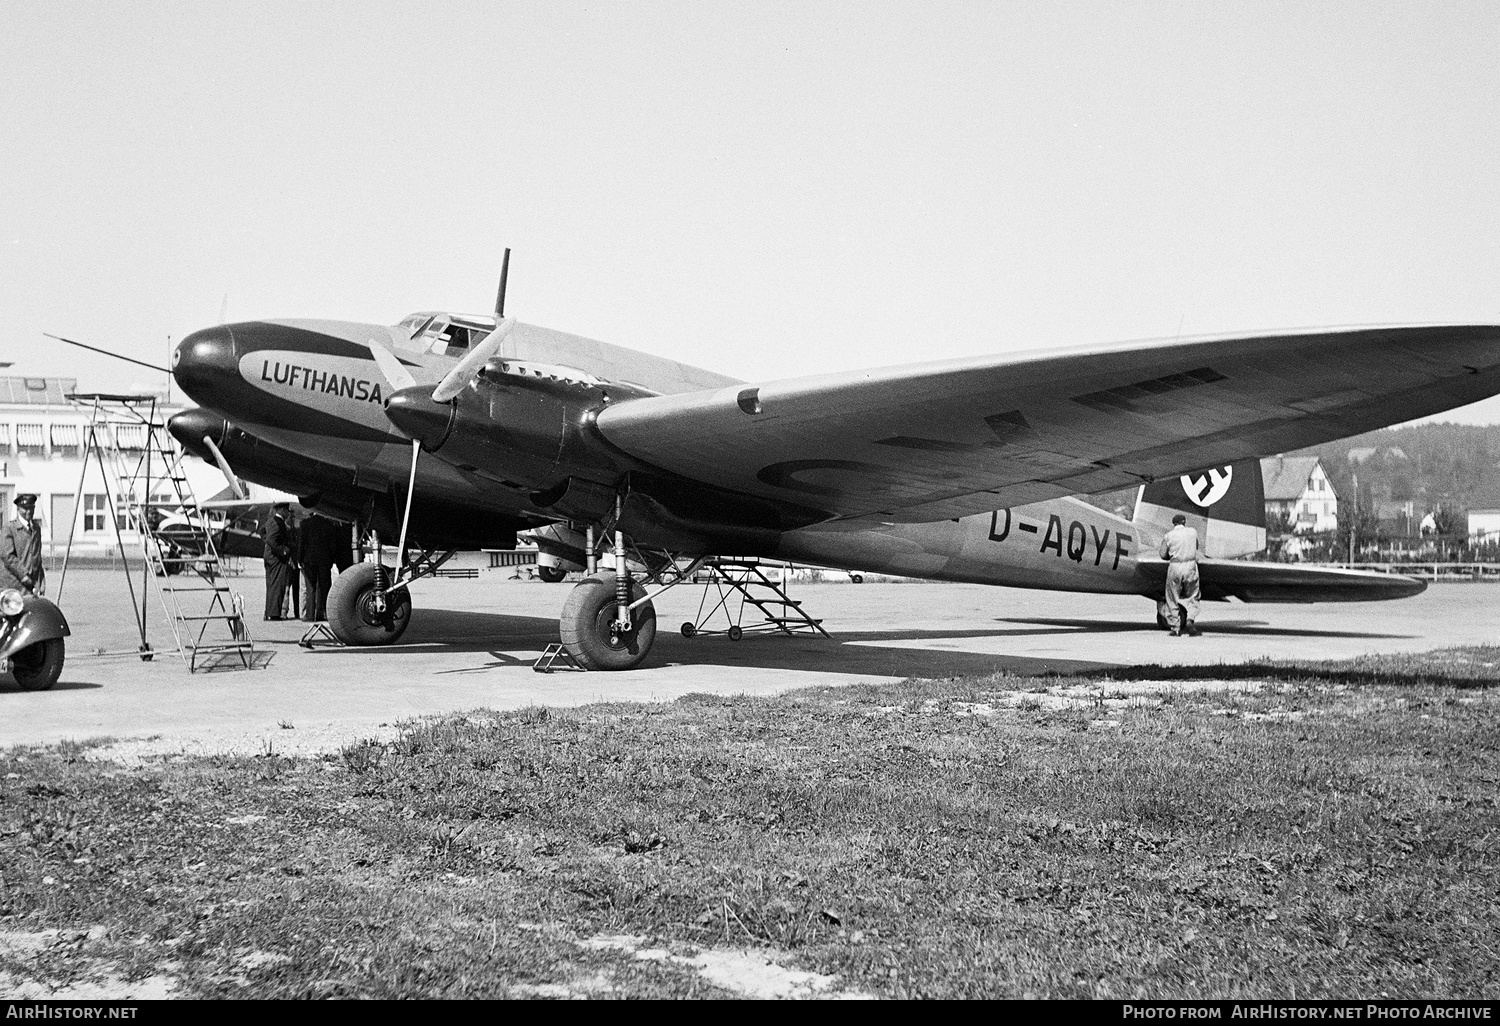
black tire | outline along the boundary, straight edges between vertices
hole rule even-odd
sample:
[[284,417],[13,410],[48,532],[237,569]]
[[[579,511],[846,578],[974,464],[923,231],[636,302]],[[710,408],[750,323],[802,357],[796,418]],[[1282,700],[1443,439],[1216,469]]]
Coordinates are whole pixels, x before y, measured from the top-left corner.
[[[409,625],[412,608],[407,588],[393,594],[384,615],[374,609],[376,565],[372,563],[358,563],[341,572],[331,586],[327,600],[328,625],[336,637],[347,645],[372,646],[392,644],[402,636]],[[394,578],[394,569],[387,567],[385,571],[387,581]]]
[[691,622],[684,622],[681,626],[681,635],[686,638],[691,638],[695,636],[697,632],[695,625]]
[[13,654],[11,658],[11,671],[20,689],[28,691],[44,691],[53,687],[60,677],[65,657],[64,638],[54,638],[35,643]]
[[543,581],[547,583],[560,583],[565,579],[567,571],[560,567],[541,565],[539,564],[537,570],[537,576]]
[[[560,615],[560,638],[564,647],[579,664],[588,670],[626,670],[636,668],[646,659],[654,642],[656,630],[656,615],[652,604],[648,602],[631,611],[632,630],[628,635],[616,636],[609,630],[616,613],[614,574],[599,574],[585,579],[572,589]],[[632,581],[632,602],[645,596],[645,591],[639,583]]]
[[740,641],[743,636],[743,629],[738,625],[733,625],[728,628],[727,634],[730,641]]

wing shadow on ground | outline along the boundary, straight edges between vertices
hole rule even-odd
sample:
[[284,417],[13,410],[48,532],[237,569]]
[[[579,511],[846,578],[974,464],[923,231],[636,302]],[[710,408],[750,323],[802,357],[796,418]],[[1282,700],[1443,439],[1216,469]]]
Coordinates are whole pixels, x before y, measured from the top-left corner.
[[[1140,633],[1161,632],[1153,622],[1131,621],[1111,621],[1086,619],[999,617],[996,622],[1006,624],[1033,625],[1044,629],[991,631],[990,634],[1021,636],[1086,633]],[[1336,631],[1272,627],[1263,621],[1249,620],[1220,621],[1201,619],[1197,622],[1206,635],[1221,635],[1249,637],[1347,638],[1352,639],[1407,639],[1416,635],[1375,632]]]
[[[801,670],[899,677],[936,677],[986,675],[998,672],[1029,674],[1081,672],[1105,668],[1116,664],[1079,660],[1026,657],[925,648],[874,647],[844,643],[918,641],[996,636],[995,628],[968,630],[903,630],[839,633],[833,639],[752,634],[737,642],[721,636],[684,638],[674,624],[658,621],[657,642],[647,666],[686,665],[717,665],[752,668]],[[317,655],[420,656],[434,651],[488,653],[494,660],[474,669],[502,668],[523,662],[505,651],[540,650],[559,639],[557,621],[553,618],[432,609],[419,610],[406,634],[396,645],[366,648],[318,647]],[[276,645],[296,644],[296,636],[267,639]]]
[[[1159,633],[1150,622],[1044,618],[1002,618],[995,627],[964,630],[895,629],[887,631],[835,632],[835,638],[751,634],[736,642],[721,635],[685,639],[673,625],[659,620],[656,646],[646,666],[656,668],[678,665],[794,670],[902,678],[937,678],[1005,673],[1024,675],[1069,675],[1106,670],[1116,679],[1254,679],[1307,678],[1308,672],[1256,663],[1212,667],[1137,665],[1074,659],[962,651],[936,647],[905,648],[899,642],[931,644],[974,638],[1061,636],[1074,634]],[[527,665],[530,657],[508,653],[538,652],[559,638],[555,618],[452,610],[421,609],[401,642],[389,647],[315,649],[315,655],[384,658],[422,656],[436,651],[487,654],[489,659],[453,673],[469,673]],[[1252,620],[1204,622],[1207,635],[1389,638],[1391,634],[1280,629]],[[1335,678],[1353,683],[1414,683],[1418,677],[1344,669],[1317,672],[1321,680]],[[300,632],[266,640],[278,645],[295,644]],[[1444,680],[1459,688],[1493,682]]]

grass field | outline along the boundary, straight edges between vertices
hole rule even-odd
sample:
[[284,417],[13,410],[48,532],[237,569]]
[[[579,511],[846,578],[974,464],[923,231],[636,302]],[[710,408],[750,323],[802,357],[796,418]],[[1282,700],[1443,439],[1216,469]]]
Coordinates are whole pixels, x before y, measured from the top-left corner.
[[819,690],[768,699],[689,697],[671,704],[474,714],[414,725],[393,743],[362,743],[321,759],[255,758],[167,758],[123,768],[72,744],[0,757],[0,994],[123,993],[215,997],[380,997],[828,995],[967,997],[1500,997],[1497,798],[1500,649],[1466,649],[1336,664],[1138,671],[1112,679],[996,677]]

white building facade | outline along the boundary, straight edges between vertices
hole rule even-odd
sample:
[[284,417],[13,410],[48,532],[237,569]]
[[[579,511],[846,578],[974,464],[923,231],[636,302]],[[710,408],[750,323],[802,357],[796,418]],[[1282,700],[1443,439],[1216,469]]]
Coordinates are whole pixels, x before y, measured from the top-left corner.
[[1468,514],[1468,536],[1471,542],[1478,545],[1493,545],[1500,544],[1500,510],[1471,510]]
[[1318,457],[1277,457],[1261,459],[1266,516],[1285,514],[1295,533],[1308,534],[1335,530],[1338,520],[1338,500]]
[[[44,554],[62,556],[72,535],[75,556],[104,555],[115,543],[117,525],[127,546],[140,540],[124,510],[132,497],[119,487],[114,462],[105,452],[102,473],[97,456],[84,460],[90,411],[67,397],[77,389],[73,378],[0,377],[0,508],[6,518],[14,517],[13,498],[21,493],[37,494],[36,516],[41,523]],[[225,486],[218,469],[190,456],[182,461],[181,473],[200,502]],[[145,424],[121,425],[109,429],[125,463],[132,471],[146,454],[147,442]],[[175,507],[177,492],[159,465],[152,468],[152,501]],[[184,407],[158,402],[156,418],[161,423]],[[174,442],[161,429],[155,444],[169,452],[176,452]]]

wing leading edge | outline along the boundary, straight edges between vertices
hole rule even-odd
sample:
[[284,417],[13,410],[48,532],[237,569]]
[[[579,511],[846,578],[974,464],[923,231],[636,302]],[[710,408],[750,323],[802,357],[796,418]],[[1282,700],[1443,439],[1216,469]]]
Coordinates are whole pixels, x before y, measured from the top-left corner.
[[596,426],[612,446],[671,473],[731,490],[825,510],[831,518],[877,516],[904,522],[937,521],[1066,495],[1104,492],[1194,468],[1295,449],[1450,409],[1500,393],[1500,325],[1453,325],[1367,328],[1152,343],[949,361],[743,385],[632,400],[600,412]]

